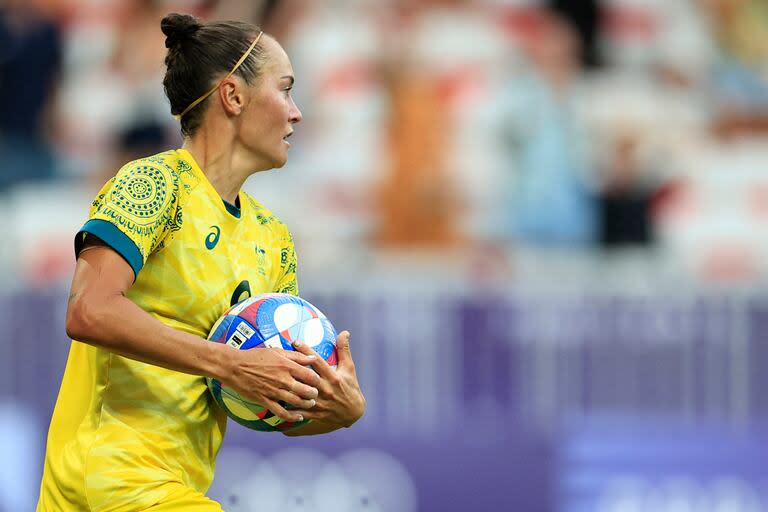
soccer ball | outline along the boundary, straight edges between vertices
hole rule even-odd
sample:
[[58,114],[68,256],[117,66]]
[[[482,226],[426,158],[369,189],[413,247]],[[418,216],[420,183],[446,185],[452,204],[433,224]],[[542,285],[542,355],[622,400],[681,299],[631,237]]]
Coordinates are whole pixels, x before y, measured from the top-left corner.
[[[298,340],[311,347],[333,367],[337,365],[336,332],[332,324],[320,310],[302,298],[290,294],[270,293],[246,299],[228,309],[214,325],[208,337],[210,341],[229,345],[240,350],[264,348],[280,348],[286,350],[294,350],[292,343]],[[283,431],[305,424],[310,420],[299,422],[285,422],[260,405],[242,398],[236,391],[223,385],[217,379],[207,378],[207,384],[216,401],[233,420],[249,428],[260,431]],[[285,408],[285,403],[279,402]]]

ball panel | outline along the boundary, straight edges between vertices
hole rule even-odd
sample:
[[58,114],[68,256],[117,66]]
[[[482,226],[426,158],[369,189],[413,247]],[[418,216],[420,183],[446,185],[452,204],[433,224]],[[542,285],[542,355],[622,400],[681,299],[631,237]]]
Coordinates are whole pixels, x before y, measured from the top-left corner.
[[267,424],[262,420],[258,420],[250,421],[230,415],[230,417],[238,423],[252,430],[260,431],[265,432],[274,432],[278,430],[274,426]]
[[[227,414],[227,415],[238,423],[250,429],[261,431],[276,431],[275,427],[263,421],[264,416],[271,415],[271,411],[244,399],[233,391],[226,388],[220,389],[217,402]],[[237,411],[229,409],[230,404],[239,402],[242,407],[245,407],[251,412],[243,414],[238,414]]]
[[293,342],[285,337],[282,333],[281,333],[279,338],[281,343],[281,347],[285,350],[294,350],[293,347]]
[[228,315],[225,315],[220,318],[213,327],[209,336],[209,339],[220,343],[225,343],[227,334],[232,323],[237,317]]
[[233,306],[228,310],[227,314],[235,316],[240,316],[243,311],[250,307],[256,302],[260,300],[258,296],[256,297],[250,297],[245,299]]
[[278,334],[264,341],[262,346],[266,348],[284,348],[283,342],[280,335]]
[[306,302],[302,299],[294,296],[283,294],[270,294],[265,298],[264,302],[260,305],[256,314],[256,325],[265,338],[269,338],[289,328],[294,324],[299,322],[303,315],[301,310]]
[[262,305],[267,299],[262,296],[258,296],[260,297],[255,297],[256,300],[252,301],[248,306],[249,307],[243,309],[239,314],[240,317],[247,321],[257,329],[259,328],[258,320],[257,316],[258,312]]
[[263,419],[263,421],[273,427],[275,427],[280,424],[282,423],[282,421],[279,417],[275,416],[271,416],[271,417]]
[[338,354],[337,350],[335,346],[334,345],[329,356],[323,356],[328,364],[335,369],[338,364]]
[[302,309],[291,303],[278,304],[273,313],[273,321],[276,328],[280,331],[284,331],[291,328],[301,321],[301,317]]
[[327,318],[325,314],[314,306],[315,305],[309,304],[307,305],[312,308],[315,312],[319,318],[326,320],[327,320]]
[[239,317],[233,317],[233,321],[231,322],[226,335],[226,344],[236,348],[241,349],[245,343],[256,337],[256,344],[263,342],[256,329],[241,318]]
[[247,421],[253,421],[259,419],[258,415],[249,409],[244,402],[233,397],[227,394],[222,394],[221,399],[225,406],[226,410],[238,417]]
[[322,343],[324,334],[322,321],[316,317],[314,318],[310,318],[290,329],[291,334],[293,334],[294,338],[311,347],[314,347]]
[[324,329],[324,338],[335,345],[336,339],[338,334],[335,329],[331,323],[327,318],[323,317],[321,321]]

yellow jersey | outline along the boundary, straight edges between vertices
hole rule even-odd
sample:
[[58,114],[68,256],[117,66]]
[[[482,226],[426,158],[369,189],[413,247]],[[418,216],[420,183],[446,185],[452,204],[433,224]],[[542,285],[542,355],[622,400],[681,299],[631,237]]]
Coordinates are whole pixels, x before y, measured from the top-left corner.
[[[155,318],[176,329],[206,338],[217,318],[231,305],[251,295],[272,291],[297,294],[295,249],[288,229],[267,209],[242,191],[238,194],[239,209],[223,202],[189,152],[181,148],[127,163],[103,188],[92,203],[88,220],[76,237],[75,247],[78,252],[86,233],[97,236],[123,256],[137,276],[127,296]],[[186,374],[125,358],[100,348],[73,340],[48,435],[38,511],[141,511],[164,499],[182,485],[204,494],[212,481],[216,457],[225,431],[226,417],[212,399],[203,377]]]

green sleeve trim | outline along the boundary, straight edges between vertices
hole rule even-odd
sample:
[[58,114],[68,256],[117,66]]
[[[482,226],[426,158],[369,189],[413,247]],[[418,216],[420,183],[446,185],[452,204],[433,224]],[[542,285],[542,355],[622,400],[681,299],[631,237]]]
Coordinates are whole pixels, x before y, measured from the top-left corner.
[[134,272],[134,281],[143,266],[144,262],[143,258],[137,246],[129,237],[113,224],[107,221],[99,219],[91,219],[82,227],[75,240],[75,248],[76,256],[79,255],[84,239],[83,233],[92,234],[100,239],[123,257],[132,268]]

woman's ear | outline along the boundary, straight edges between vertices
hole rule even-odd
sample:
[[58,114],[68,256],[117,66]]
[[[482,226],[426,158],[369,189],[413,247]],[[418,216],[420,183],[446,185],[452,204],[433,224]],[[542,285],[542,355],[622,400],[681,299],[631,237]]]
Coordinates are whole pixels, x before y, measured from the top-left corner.
[[219,87],[219,97],[223,108],[226,113],[231,116],[237,116],[241,114],[245,104],[244,89],[238,81],[232,78],[228,78],[221,83]]

